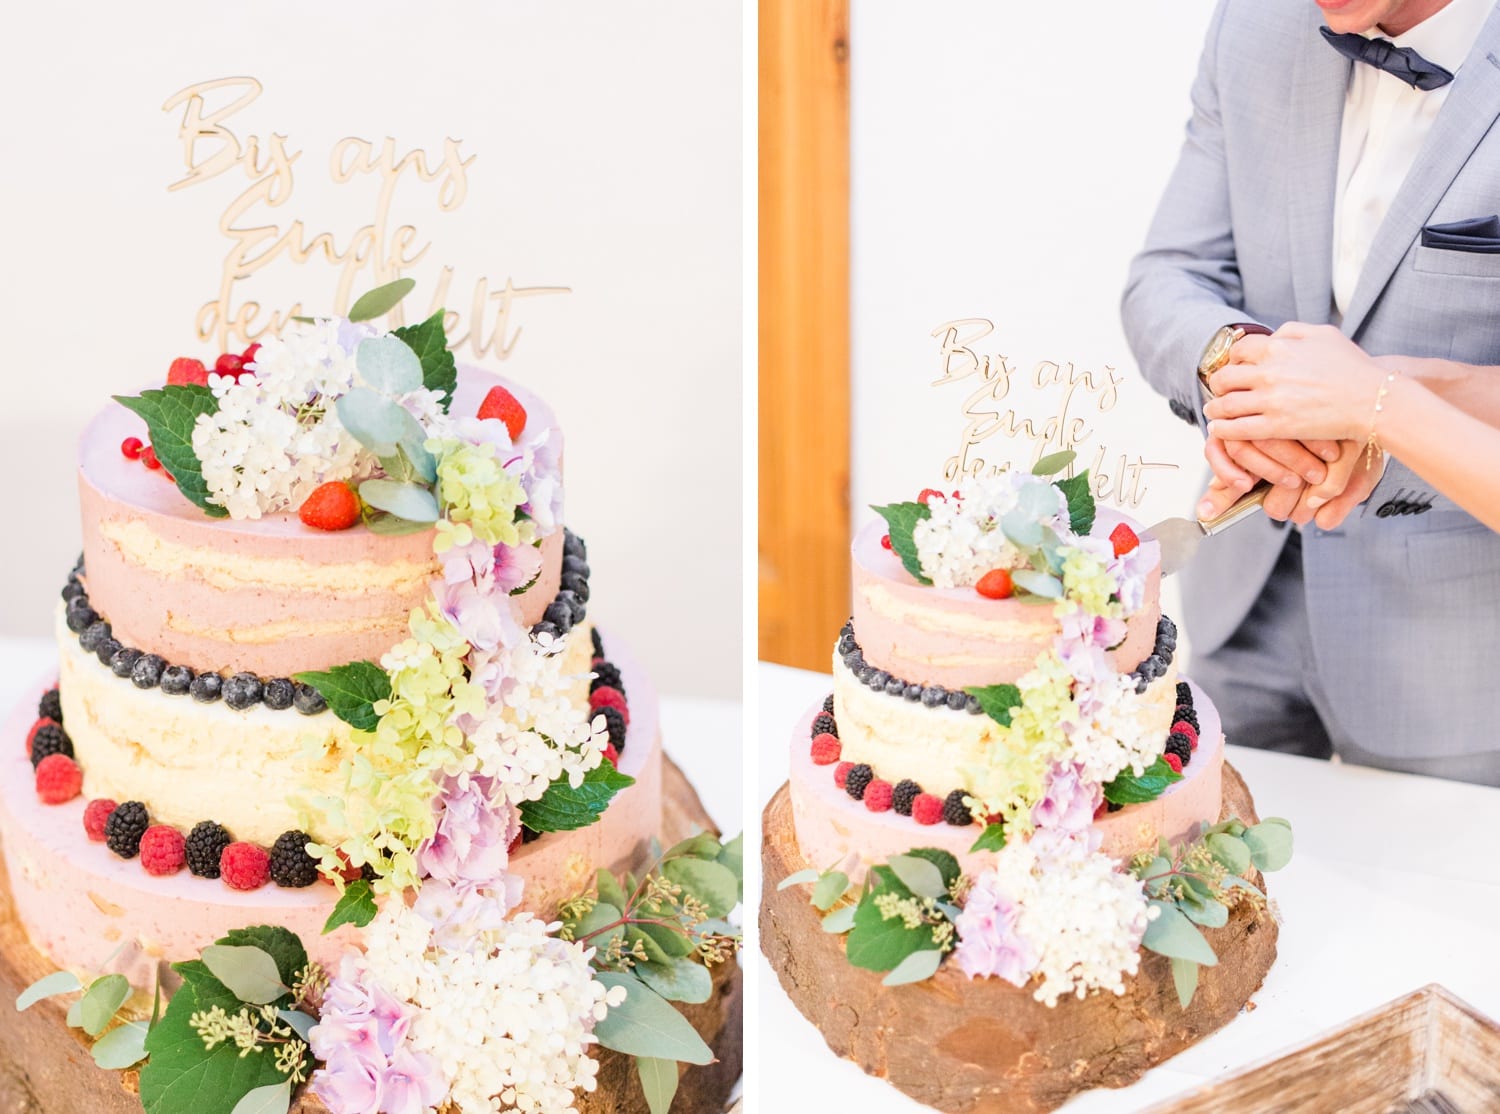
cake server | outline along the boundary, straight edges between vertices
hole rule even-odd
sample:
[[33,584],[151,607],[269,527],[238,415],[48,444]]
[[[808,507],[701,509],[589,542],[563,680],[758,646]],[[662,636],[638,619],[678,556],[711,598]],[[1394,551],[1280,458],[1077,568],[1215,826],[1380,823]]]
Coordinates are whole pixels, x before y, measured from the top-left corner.
[[1168,576],[1185,567],[1195,556],[1203,540],[1225,530],[1255,513],[1262,505],[1272,486],[1269,482],[1262,480],[1221,514],[1208,520],[1169,517],[1149,528],[1145,533],[1146,538],[1157,542],[1160,547],[1162,576]]

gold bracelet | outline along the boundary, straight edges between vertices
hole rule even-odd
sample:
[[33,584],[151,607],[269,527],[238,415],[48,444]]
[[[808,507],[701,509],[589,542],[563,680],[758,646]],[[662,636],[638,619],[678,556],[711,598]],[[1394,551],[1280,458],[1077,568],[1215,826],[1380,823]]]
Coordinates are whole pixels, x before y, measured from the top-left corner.
[[1371,424],[1366,446],[1366,453],[1365,466],[1367,471],[1372,467],[1374,456],[1377,451],[1382,451],[1377,439],[1377,424],[1384,407],[1384,402],[1389,392],[1390,386],[1401,373],[1399,369],[1393,369],[1387,375],[1379,387],[1377,392]]

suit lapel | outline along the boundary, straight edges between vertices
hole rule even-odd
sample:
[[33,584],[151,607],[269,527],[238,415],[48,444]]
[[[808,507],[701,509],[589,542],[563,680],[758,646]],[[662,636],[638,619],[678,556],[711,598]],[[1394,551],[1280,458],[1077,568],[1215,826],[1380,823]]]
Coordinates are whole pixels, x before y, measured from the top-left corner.
[[1352,63],[1327,45],[1316,31],[1322,20],[1314,7],[1308,6],[1314,18],[1301,37],[1288,102],[1291,112],[1288,121],[1288,200],[1293,287],[1298,319],[1310,323],[1327,323],[1331,311],[1333,215],[1343,109]]
[[1368,314],[1449,187],[1500,113],[1500,8],[1496,9],[1484,26],[1475,47],[1459,69],[1449,93],[1415,161],[1376,234],[1343,321],[1343,332],[1354,338]]

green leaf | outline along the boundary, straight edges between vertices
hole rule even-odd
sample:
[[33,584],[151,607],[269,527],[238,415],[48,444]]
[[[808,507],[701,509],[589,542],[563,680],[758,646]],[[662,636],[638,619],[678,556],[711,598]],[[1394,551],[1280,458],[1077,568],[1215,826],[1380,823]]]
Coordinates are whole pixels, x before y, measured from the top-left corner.
[[217,413],[219,403],[208,387],[195,385],[169,385],[162,388],[144,391],[138,396],[113,396],[116,400],[141,417],[147,424],[150,442],[155,454],[184,496],[213,518],[226,517],[227,509],[209,501],[210,492],[202,476],[202,468],[192,444],[193,430],[199,415]]
[[235,1013],[243,1004],[212,973],[200,960],[192,960],[172,965],[183,978],[184,982],[192,988],[200,1008],[206,1011],[217,1005],[228,1013]]
[[1113,803],[1124,805],[1147,802],[1156,799],[1173,783],[1181,780],[1182,775],[1174,770],[1159,756],[1141,775],[1137,776],[1127,767],[1110,782],[1104,786],[1103,792],[1105,799]]
[[348,311],[347,320],[356,323],[371,320],[387,313],[398,304],[416,285],[415,279],[401,278],[370,291],[359,297]]
[[288,993],[290,988],[282,982],[274,958],[256,946],[235,946],[214,944],[204,948],[202,952],[202,961],[217,978],[243,1002],[258,1005],[270,1003]]
[[924,859],[907,855],[896,855],[889,858],[886,864],[912,893],[921,897],[938,898],[947,895],[947,887],[937,866]]
[[378,457],[390,457],[409,434],[408,420],[415,424],[411,414],[396,402],[368,388],[357,387],[348,391],[335,402],[335,409],[340,423],[364,447]]
[[690,955],[694,949],[693,941],[683,932],[675,930],[665,925],[647,924],[641,924],[632,926],[642,934],[650,938],[665,955],[674,959]]
[[933,947],[931,925],[908,929],[900,916],[885,919],[875,904],[875,898],[888,893],[903,898],[913,895],[893,872],[883,866],[874,868],[872,873],[878,880],[878,884],[863,896],[857,908],[853,926],[847,939],[846,956],[853,966],[884,972],[893,969],[911,953]]
[[290,1107],[291,1095],[291,1083],[289,1079],[278,1084],[274,1084],[258,1088],[245,1094],[234,1107],[230,1114],[286,1114]]
[[362,482],[358,490],[360,498],[371,507],[413,523],[432,524],[443,516],[436,498],[427,486],[415,483],[402,483],[386,479],[370,479]]
[[966,693],[978,700],[984,713],[1003,726],[1009,726],[1014,708],[1021,705],[1022,699],[1019,688],[1013,684],[997,684],[988,686],[977,686],[965,688]]
[[372,706],[379,701],[389,699],[391,694],[390,679],[380,665],[367,661],[358,661],[320,672],[312,671],[295,674],[293,679],[317,690],[337,717],[358,730],[373,732],[380,721]]
[[146,1055],[145,1043],[150,1027],[146,1022],[133,1021],[121,1024],[103,1035],[92,1047],[92,1056],[97,1066],[109,1070],[124,1070],[140,1062]]
[[997,852],[1003,849],[1006,843],[1006,838],[1003,824],[993,823],[986,826],[983,832],[971,847],[970,852],[990,851]]
[[1037,597],[1045,599],[1061,599],[1065,591],[1062,579],[1050,573],[1029,569],[1017,569],[1012,571],[1012,581],[1014,585]]
[[232,1042],[220,1044],[212,1051],[206,1049],[198,1033],[189,1025],[190,1016],[201,1008],[191,983],[185,983],[173,996],[160,1023],[151,1030],[145,1041],[149,1056],[140,1074],[140,1098],[147,1114],[204,1114],[211,1111],[232,1111],[238,1101],[253,1090],[283,1082],[284,1076],[276,1069],[274,1057],[264,1054],[243,1056]]
[[325,936],[344,924],[350,924],[361,928],[367,926],[374,918],[378,911],[371,884],[362,878],[346,884],[344,893],[336,904],[322,931]]
[[1255,866],[1263,872],[1272,872],[1284,868],[1291,859],[1293,851],[1293,838],[1291,830],[1284,821],[1277,823],[1267,821],[1247,828],[1241,838]]
[[536,832],[566,831],[583,828],[597,821],[616,794],[634,783],[634,779],[617,771],[611,763],[605,761],[587,773],[579,787],[573,788],[565,775],[552,782],[539,800],[522,802],[520,808],[523,825]]
[[1061,490],[1066,498],[1073,532],[1079,535],[1086,535],[1092,530],[1095,517],[1095,504],[1089,477],[1089,471],[1086,469],[1075,476],[1054,481],[1055,486]]
[[931,510],[925,503],[905,502],[870,508],[885,518],[893,550],[901,560],[906,570],[920,583],[930,586],[931,580],[922,571],[913,535],[916,523],[930,518]]
[[841,934],[849,932],[853,928],[857,907],[853,903],[832,911],[822,918],[821,926],[823,931],[830,934]]
[[1032,467],[1031,471],[1032,475],[1042,477],[1054,475],[1071,465],[1078,455],[1072,450],[1066,450],[1046,455],[1039,459]]
[[628,895],[613,874],[606,870],[602,869],[597,872],[596,885],[597,894],[600,901],[619,908],[624,908],[628,902]]
[[827,912],[849,889],[850,881],[847,875],[840,871],[830,871],[823,874],[815,885],[811,899],[812,905],[821,912]]
[[259,925],[231,930],[215,943],[228,946],[256,947],[270,955],[275,963],[280,980],[289,987],[295,982],[298,975],[308,964],[308,956],[306,950],[297,934],[282,926]]
[[[573,938],[580,941],[597,932],[601,934],[588,939],[588,946],[596,948],[601,955],[607,950],[612,940],[625,936],[625,926],[619,923],[622,917],[620,908],[610,903],[598,902],[580,919],[574,929]],[[611,926],[608,931],[603,931],[607,926]]]
[[1196,990],[1199,976],[1199,964],[1190,960],[1173,957],[1170,961],[1174,983],[1182,1008],[1187,1009]]
[[601,971],[594,977],[609,989],[619,986],[626,988],[627,998],[618,1006],[610,1006],[604,1020],[595,1025],[594,1034],[602,1046],[630,1055],[674,1060],[701,1065],[713,1062],[714,1055],[695,1030],[667,1001],[633,975],[619,972]]
[[722,845],[716,861],[732,871],[737,881],[737,897],[743,902],[743,831],[730,841]]
[[783,891],[793,886],[797,885],[817,882],[821,876],[818,871],[808,868],[789,875],[780,882],[777,887],[778,891]]
[[387,396],[406,394],[422,387],[422,368],[415,352],[399,338],[392,336],[379,336],[363,339],[358,346],[355,355],[357,369],[364,382],[376,391]]
[[432,523],[412,522],[383,512],[371,515],[366,519],[365,526],[372,533],[383,536],[402,536],[425,532],[432,529]]
[[1159,915],[1149,923],[1142,941],[1142,946],[1168,957],[1185,959],[1208,966],[1216,965],[1217,959],[1209,944],[1185,914],[1174,905],[1158,900],[1152,900],[1149,905],[1159,910]]
[[936,949],[915,951],[909,955],[882,979],[883,985],[894,986],[925,980],[936,973],[944,955],[943,951]]
[[632,970],[650,988],[667,1000],[695,1004],[708,1001],[712,992],[712,976],[703,964],[688,958],[668,959],[666,964],[639,964]]
[[37,1002],[55,996],[76,991],[82,989],[82,983],[75,975],[67,971],[57,971],[31,984],[16,998],[16,1010],[24,1011]]
[[716,861],[721,850],[721,845],[717,837],[707,832],[701,832],[680,841],[665,852],[664,858],[669,859],[685,856]]
[[441,405],[445,413],[449,408],[457,382],[456,364],[443,328],[444,310],[439,310],[429,318],[417,325],[403,326],[393,330],[393,334],[413,350],[421,363],[423,387],[442,393]]
[[679,1069],[676,1061],[652,1057],[636,1057],[635,1062],[650,1114],[667,1114],[677,1090],[679,1079]]
[[120,1008],[131,994],[131,988],[127,979],[121,974],[109,974],[94,980],[80,1003],[81,1028],[89,1035],[97,1038],[108,1026]]
[[1216,860],[1232,874],[1236,875],[1243,874],[1250,866],[1252,857],[1250,851],[1243,840],[1223,833],[1215,833],[1208,836],[1205,841],[1206,847]]
[[928,861],[938,868],[946,891],[960,877],[961,869],[955,856],[945,850],[937,848],[915,848],[907,852],[908,855]]
[[690,858],[669,859],[661,868],[661,873],[670,881],[682,886],[686,892],[704,903],[710,916],[718,917],[727,916],[738,902],[739,883],[732,871],[716,862]]
[[1204,899],[1202,900],[1183,900],[1178,902],[1178,906],[1194,924],[1209,928],[1219,928],[1227,924],[1228,908],[1218,900]]
[[279,1019],[291,1028],[305,1041],[310,1040],[310,1031],[319,1023],[317,1019],[299,1010],[279,1009],[277,1013]]

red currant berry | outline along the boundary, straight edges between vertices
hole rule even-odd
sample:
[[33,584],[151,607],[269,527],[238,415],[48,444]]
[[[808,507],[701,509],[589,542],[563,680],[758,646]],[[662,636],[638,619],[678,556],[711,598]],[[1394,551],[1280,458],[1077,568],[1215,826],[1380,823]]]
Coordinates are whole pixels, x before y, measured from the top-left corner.
[[145,445],[140,438],[132,436],[124,439],[120,446],[123,456],[128,460],[140,460]]
[[161,468],[161,465],[152,446],[146,445],[140,453],[140,460],[149,470],[157,470]]

